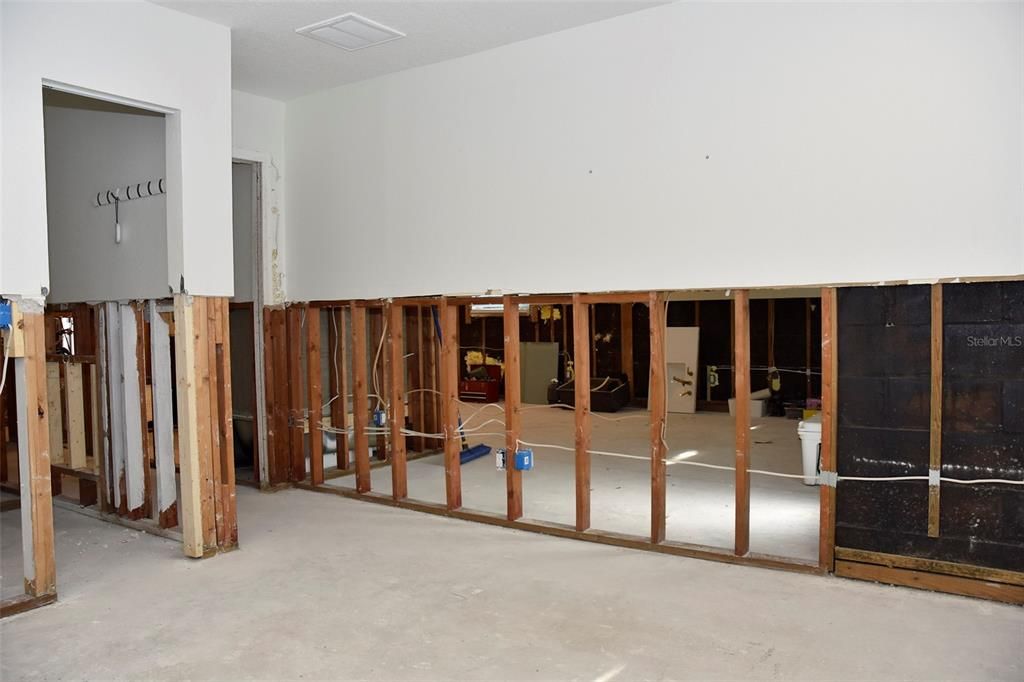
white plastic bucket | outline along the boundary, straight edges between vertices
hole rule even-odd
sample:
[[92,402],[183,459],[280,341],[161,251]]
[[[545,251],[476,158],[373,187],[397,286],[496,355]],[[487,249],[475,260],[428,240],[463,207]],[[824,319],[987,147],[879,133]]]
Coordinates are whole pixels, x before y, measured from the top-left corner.
[[803,472],[803,481],[805,485],[814,485],[818,483],[817,477],[821,438],[821,417],[819,413],[806,420],[800,421],[798,427],[798,434],[801,441]]

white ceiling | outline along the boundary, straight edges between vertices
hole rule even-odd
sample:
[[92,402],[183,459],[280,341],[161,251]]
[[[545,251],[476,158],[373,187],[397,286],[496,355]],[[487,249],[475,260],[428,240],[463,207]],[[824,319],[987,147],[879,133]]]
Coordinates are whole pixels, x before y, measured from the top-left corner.
[[[282,100],[348,83],[490,49],[502,45],[663,4],[670,0],[367,0],[363,1],[151,0],[157,4],[232,27],[233,88]],[[295,29],[352,11],[408,34],[405,38],[350,53],[294,33]]]

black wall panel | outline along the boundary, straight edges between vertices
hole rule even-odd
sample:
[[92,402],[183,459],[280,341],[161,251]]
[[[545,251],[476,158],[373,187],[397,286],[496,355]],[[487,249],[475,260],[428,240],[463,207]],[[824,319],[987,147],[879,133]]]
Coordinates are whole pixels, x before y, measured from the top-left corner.
[[[837,465],[840,476],[876,476],[927,475],[929,463],[931,293],[929,285],[840,289],[839,296]],[[943,404],[942,473],[943,477],[1024,479],[1024,282],[943,285]],[[939,538],[927,537],[928,486],[926,481],[880,482],[840,481],[837,492],[837,542],[839,546],[1013,570],[1024,570],[1024,487],[995,484],[964,485],[942,483]]]

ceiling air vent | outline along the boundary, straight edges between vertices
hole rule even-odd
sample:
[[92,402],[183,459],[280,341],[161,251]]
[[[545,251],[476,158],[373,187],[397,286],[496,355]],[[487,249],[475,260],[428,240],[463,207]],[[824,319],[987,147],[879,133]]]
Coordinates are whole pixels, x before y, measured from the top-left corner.
[[296,29],[298,33],[349,51],[355,51],[405,37],[404,33],[373,21],[354,13],[348,13],[343,15]]

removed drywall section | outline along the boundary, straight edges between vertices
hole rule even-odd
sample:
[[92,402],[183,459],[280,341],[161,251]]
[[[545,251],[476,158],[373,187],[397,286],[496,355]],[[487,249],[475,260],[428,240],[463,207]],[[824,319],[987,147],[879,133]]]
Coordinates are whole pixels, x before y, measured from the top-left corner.
[[261,196],[263,269],[263,296],[265,305],[276,305],[285,302],[284,261],[284,160],[285,104],[279,101],[239,91],[232,91],[232,139],[235,158],[259,163],[261,167],[262,192]]
[[165,177],[165,118],[126,110],[116,111],[81,108],[92,104],[89,100],[58,95],[52,104],[49,95],[44,93],[47,216],[49,245],[50,303],[159,298],[167,295],[167,241],[166,198],[162,195],[120,202],[117,211],[122,229],[121,243],[115,243],[115,205],[96,207],[95,194],[138,182],[155,181]]
[[102,93],[128,103],[169,113],[166,146],[168,219],[167,284],[178,290],[182,276],[191,294],[230,295],[232,286],[230,213],[231,206],[230,32],[228,28],[143,1],[108,3],[3,3],[2,46],[2,141],[4,160],[0,185],[3,198],[0,219],[0,292],[38,297],[48,284],[42,85],[53,84],[88,94]]
[[897,279],[1020,274],[1024,269],[1021,235],[1022,138],[1024,66],[1021,56],[1024,5],[1018,3],[956,4],[676,3],[301,98],[287,104],[289,298],[297,300],[483,291],[550,292],[788,285]]

